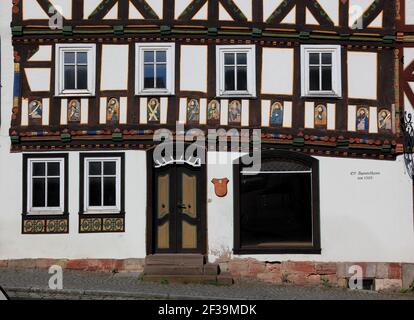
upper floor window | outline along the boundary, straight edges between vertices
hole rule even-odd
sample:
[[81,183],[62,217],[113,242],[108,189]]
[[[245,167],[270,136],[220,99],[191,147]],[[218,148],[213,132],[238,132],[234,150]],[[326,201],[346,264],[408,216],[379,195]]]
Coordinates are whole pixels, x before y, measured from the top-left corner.
[[136,95],[169,95],[174,94],[174,80],[175,68],[174,64],[175,56],[175,45],[172,43],[140,43],[136,45]]
[[255,96],[256,92],[255,83],[256,83],[255,66],[255,45],[237,45],[235,46],[217,46],[217,96]]
[[37,155],[24,155],[24,169],[25,183],[27,186],[26,192],[27,196],[24,203],[24,212],[31,214],[62,214],[66,211],[65,206],[65,192],[66,185],[67,155],[59,155],[58,154],[45,157]]
[[341,78],[341,46],[333,45],[303,45],[301,48],[301,60],[302,68],[301,72],[302,86],[302,96],[325,97],[342,97]]
[[95,95],[95,52],[96,48],[94,44],[56,44],[56,95],[64,96],[65,95]]

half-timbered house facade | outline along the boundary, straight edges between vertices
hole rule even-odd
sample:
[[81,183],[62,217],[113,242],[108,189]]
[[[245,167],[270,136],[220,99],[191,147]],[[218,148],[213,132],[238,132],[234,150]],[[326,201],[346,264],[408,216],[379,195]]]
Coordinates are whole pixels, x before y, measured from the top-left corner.
[[[54,259],[71,266],[110,264],[110,268],[128,269],[128,264],[143,264],[144,258],[162,254],[200,254],[235,277],[248,276],[278,282],[290,275],[290,281],[305,282],[328,280],[336,283],[348,277],[347,266],[363,261],[365,277],[377,279],[377,288],[389,284],[402,287],[404,270],[414,262],[413,184],[405,169],[400,114],[414,106],[414,0],[80,0],[17,0],[1,2],[2,70],[0,260]],[[170,141],[174,153],[154,158],[162,138]],[[194,141],[201,142],[205,155],[185,155]],[[251,155],[260,154],[261,165],[253,172],[248,172]]]

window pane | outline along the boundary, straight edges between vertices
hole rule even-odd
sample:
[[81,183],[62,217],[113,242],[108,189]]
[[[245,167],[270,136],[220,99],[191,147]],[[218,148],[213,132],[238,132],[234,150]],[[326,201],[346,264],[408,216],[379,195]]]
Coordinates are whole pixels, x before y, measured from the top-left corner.
[[310,53],[309,56],[309,63],[312,64],[318,64],[316,65],[320,64],[320,54],[318,53]]
[[116,178],[114,177],[105,177],[104,180],[104,206],[115,206],[116,204]]
[[234,67],[225,67],[225,90],[228,91],[234,91],[235,89],[235,78]]
[[77,77],[77,89],[87,89],[87,67],[86,65],[84,66],[78,66],[77,69],[78,72]]
[[48,178],[47,191],[48,197],[47,202],[47,206],[50,207],[59,207],[60,205],[60,179],[58,178]]
[[157,51],[156,54],[156,60],[157,62],[161,62],[166,63],[166,51]]
[[332,90],[332,67],[324,67],[326,66],[322,67],[322,90]]
[[238,67],[237,70],[237,90],[247,90],[247,67]]
[[43,178],[35,178],[33,179],[32,192],[32,206],[35,207],[45,207],[45,179]]
[[144,62],[154,62],[154,51],[144,51]]
[[237,56],[237,64],[247,64],[247,54],[245,53],[238,53]]
[[33,163],[33,167],[32,174],[34,176],[45,176],[45,163]]
[[65,52],[64,55],[64,61],[65,65],[67,63],[73,63],[74,65],[75,61],[75,53],[73,52]]
[[235,63],[235,59],[234,59],[235,54],[233,53],[225,53],[224,56],[224,63],[227,65],[234,65]]
[[320,80],[319,67],[312,67],[311,65],[309,72],[309,87],[311,91],[319,91],[320,89]]
[[154,65],[145,65],[144,68],[144,88],[147,89],[153,89],[154,87]]
[[101,162],[89,162],[89,175],[101,175]]
[[166,88],[166,79],[167,75],[166,66],[165,64],[160,64],[162,65],[157,65],[157,72],[156,87],[158,88],[162,88],[162,89]]
[[332,53],[323,53],[322,56],[322,64],[332,64]]
[[87,64],[87,53],[85,52],[78,52],[77,55],[77,64]]
[[101,206],[101,178],[97,177],[92,177],[94,178],[89,178],[89,206]]
[[49,162],[47,165],[47,175],[50,176],[59,176],[60,174],[60,163],[58,162]]
[[73,66],[65,66],[64,69],[64,89],[76,89],[75,86],[75,67]]
[[104,175],[115,175],[116,173],[116,162],[105,162],[104,165]]

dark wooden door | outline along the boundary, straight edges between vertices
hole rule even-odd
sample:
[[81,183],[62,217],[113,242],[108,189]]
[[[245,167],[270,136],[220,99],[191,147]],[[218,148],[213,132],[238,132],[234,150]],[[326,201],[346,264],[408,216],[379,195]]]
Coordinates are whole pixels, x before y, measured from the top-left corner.
[[154,253],[204,253],[205,247],[205,229],[204,225],[206,201],[205,179],[203,177],[204,172],[202,167],[198,168],[183,164],[181,165],[174,165],[156,169],[154,170],[153,193],[153,235],[152,239],[153,243]]

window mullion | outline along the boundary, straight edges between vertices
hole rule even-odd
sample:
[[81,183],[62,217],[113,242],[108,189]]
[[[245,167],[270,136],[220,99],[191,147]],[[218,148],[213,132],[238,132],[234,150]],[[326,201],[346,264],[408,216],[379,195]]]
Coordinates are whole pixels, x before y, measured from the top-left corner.
[[48,181],[47,175],[48,169],[48,162],[46,162],[45,165],[45,178],[44,176],[45,182],[45,208],[49,207],[48,206],[48,187],[47,189]]
[[154,78],[154,89],[158,88],[157,87],[156,81],[157,75],[157,67],[156,54],[156,50],[154,50],[153,53],[153,59],[154,63],[153,61]]
[[238,68],[237,61],[237,55],[235,52],[234,57],[234,65],[235,81],[235,89],[237,92],[238,88],[237,69]]

